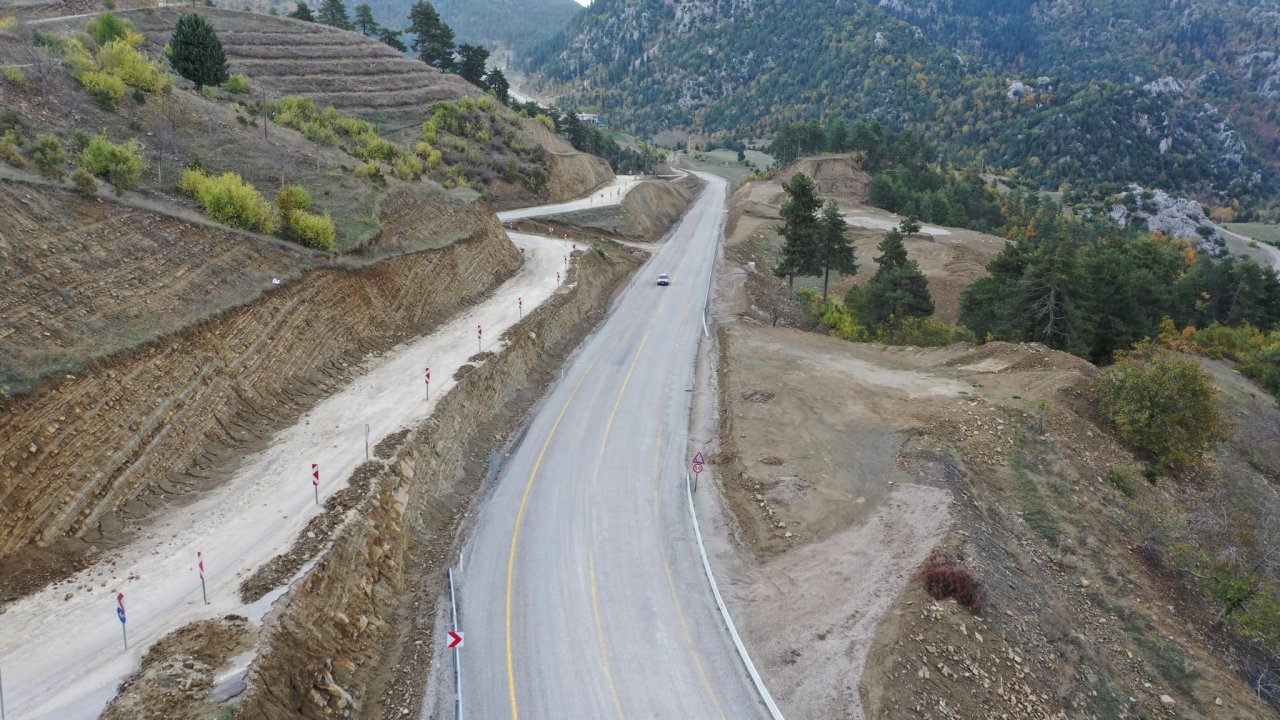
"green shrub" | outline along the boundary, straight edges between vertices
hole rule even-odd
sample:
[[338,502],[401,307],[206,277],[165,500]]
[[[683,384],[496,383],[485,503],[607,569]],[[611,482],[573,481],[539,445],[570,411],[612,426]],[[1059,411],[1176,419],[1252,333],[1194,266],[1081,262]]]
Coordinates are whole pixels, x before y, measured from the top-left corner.
[[69,68],[73,75],[78,77],[82,73],[97,70],[97,64],[92,54],[77,37],[69,39],[59,39],[51,45],[52,49],[61,53],[63,57],[62,61],[65,66]]
[[282,227],[288,228],[288,218],[294,210],[310,210],[313,202],[309,192],[303,187],[296,185],[290,185],[281,189],[277,195],[277,208],[281,219]]
[[226,83],[226,88],[229,93],[234,94],[248,94],[252,93],[253,89],[251,81],[246,77],[241,75],[231,74]]
[[321,215],[312,213],[300,209],[291,211],[288,222],[290,237],[301,243],[314,248],[330,251],[335,247],[336,232],[334,222],[328,214]]
[[86,197],[92,197],[96,196],[97,188],[97,183],[93,175],[83,168],[77,168],[72,174],[71,178],[73,186],[76,192]]
[[878,329],[875,335],[875,342],[891,345],[905,345],[923,347],[944,347],[960,342],[977,342],[976,336],[964,326],[953,326],[936,322],[928,318],[908,317]]
[[104,46],[111,42],[128,38],[132,32],[134,26],[129,20],[118,17],[111,12],[107,12],[89,21],[86,26],[86,30],[98,46]]
[[361,164],[354,169],[356,175],[370,180],[376,182],[384,180],[382,173],[381,165],[373,161],[369,161]]
[[93,98],[104,107],[112,109],[123,99],[126,93],[126,86],[123,80],[115,75],[95,70],[83,72],[79,76],[79,80]]
[[0,33],[7,33],[15,30],[18,26],[18,19],[14,16],[9,15],[0,17]]
[[166,91],[173,86],[173,78],[145,55],[123,40],[113,40],[102,46],[97,55],[97,63],[99,70],[117,77],[126,85],[148,92],[156,93]]
[[538,114],[535,119],[542,124],[548,131],[553,133],[557,130],[553,119],[547,115]]
[[1116,425],[1124,442],[1130,449],[1150,457],[1157,466],[1183,467],[1196,463],[1211,444],[1223,438],[1226,426],[1217,402],[1217,394],[1207,373],[1197,361],[1157,348],[1149,341],[1143,341],[1131,352],[1120,354],[1117,362],[1096,380],[1104,411]]
[[253,185],[246,183],[240,175],[230,172],[214,177],[199,169],[189,169],[184,172],[180,181],[180,188],[197,199],[208,214],[219,221],[238,228],[268,233],[276,230],[277,224],[274,210]]
[[1111,468],[1110,473],[1110,479],[1113,485],[1123,494],[1127,497],[1132,498],[1136,496],[1138,491],[1139,486],[1135,480],[1136,471],[1133,467],[1126,465],[1118,465]]
[[393,173],[401,180],[409,181],[421,175],[424,170],[423,162],[415,155],[406,154],[397,157],[392,161]]
[[207,85],[202,87],[200,91],[202,96],[211,101],[220,101],[223,96],[221,90],[214,86]]
[[13,66],[6,66],[3,71],[4,78],[9,83],[19,87],[26,87],[28,80],[26,73],[21,68]]
[[103,133],[92,137],[89,143],[80,153],[79,164],[90,173],[106,179],[118,194],[135,188],[147,164],[141,154],[138,142],[134,139],[124,144],[111,143]]
[[20,148],[24,141],[18,130],[14,129],[10,129],[0,134],[0,159],[10,165],[17,167],[25,167],[27,163],[20,150]]
[[68,156],[61,142],[56,136],[42,135],[37,138],[31,154],[34,163],[37,169],[41,174],[51,178],[60,180],[65,174],[62,167]]

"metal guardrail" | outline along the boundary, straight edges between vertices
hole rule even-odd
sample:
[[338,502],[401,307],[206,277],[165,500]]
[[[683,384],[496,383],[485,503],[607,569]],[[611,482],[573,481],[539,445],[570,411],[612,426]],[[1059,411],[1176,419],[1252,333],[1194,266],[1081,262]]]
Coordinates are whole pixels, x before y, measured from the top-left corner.
[[754,665],[738,633],[717,586],[709,561],[701,533],[694,503],[690,477],[686,471],[686,492],[690,514],[704,570],[718,609],[731,636],[738,653],[773,720],[785,720]]
[[[461,669],[460,648],[454,648],[455,672],[455,715],[458,720],[463,720],[464,715],[463,708],[462,676]],[[453,576],[453,568],[448,568],[448,580],[451,604],[452,622],[452,628],[454,632],[458,632],[457,605]]]

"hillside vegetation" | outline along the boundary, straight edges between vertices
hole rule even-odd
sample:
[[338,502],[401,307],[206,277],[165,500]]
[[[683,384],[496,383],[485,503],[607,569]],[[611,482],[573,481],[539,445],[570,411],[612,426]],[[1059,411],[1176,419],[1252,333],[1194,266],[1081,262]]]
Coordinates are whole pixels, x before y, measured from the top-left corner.
[[[877,119],[896,129],[913,129],[939,144],[952,159],[1016,170],[1031,183],[1056,190],[1060,185],[1133,182],[1256,204],[1275,191],[1280,159],[1274,101],[1265,100],[1277,83],[1266,80],[1267,49],[1257,46],[1250,62],[1230,51],[1213,56],[1192,52],[1179,62],[1161,60],[1133,66],[1106,44],[1080,51],[1086,37],[1108,37],[1116,47],[1131,42],[1129,33],[1099,26],[1110,13],[1088,14],[1085,3],[1025,3],[1027,22],[973,20],[974,31],[998,38],[1037,38],[1044,27],[1059,27],[1061,49],[1048,64],[1031,62],[1013,48],[974,53],[945,30],[950,17],[969,17],[962,8],[995,7],[995,3],[755,3],[600,0],[531,58],[531,68],[543,77],[546,89],[598,108],[612,121],[649,134],[672,127],[748,137],[768,134],[782,123],[808,119]],[[1165,24],[1183,22],[1192,35],[1216,22],[1226,28],[1249,25],[1239,42],[1250,48],[1247,37],[1264,38],[1273,15],[1260,8],[1244,19],[1249,2],[1199,3],[1185,14],[1168,12],[1161,3],[1134,1],[1119,4]],[[904,8],[928,5],[926,23]],[[1159,58],[1176,55],[1168,42]],[[1091,18],[1073,22],[1076,13]]]

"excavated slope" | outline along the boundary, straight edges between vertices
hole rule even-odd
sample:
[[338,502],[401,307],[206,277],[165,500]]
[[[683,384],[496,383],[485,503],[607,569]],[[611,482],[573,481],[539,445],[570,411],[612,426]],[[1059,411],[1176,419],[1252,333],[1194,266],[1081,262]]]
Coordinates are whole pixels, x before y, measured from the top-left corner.
[[[180,493],[218,480],[224,455],[232,462],[272,430],[291,420],[346,379],[348,365],[427,330],[514,273],[520,258],[493,215],[476,205],[463,205],[416,229],[423,234],[466,238],[442,248],[413,253],[361,269],[318,269],[222,316],[168,336],[124,359],[52,384],[0,409],[0,546],[0,559],[29,544],[98,530],[109,541],[123,521],[147,512],[145,492]],[[140,288],[157,273],[149,262],[121,263],[111,287]],[[71,285],[83,307],[108,306],[112,291]],[[45,267],[45,274],[30,272],[22,282],[4,285],[60,287],[63,278]],[[65,243],[63,254],[77,253],[75,234],[48,240]],[[205,260],[193,255],[185,266],[198,269]],[[29,292],[33,305],[48,292]],[[94,330],[88,322],[79,331],[82,338]]]

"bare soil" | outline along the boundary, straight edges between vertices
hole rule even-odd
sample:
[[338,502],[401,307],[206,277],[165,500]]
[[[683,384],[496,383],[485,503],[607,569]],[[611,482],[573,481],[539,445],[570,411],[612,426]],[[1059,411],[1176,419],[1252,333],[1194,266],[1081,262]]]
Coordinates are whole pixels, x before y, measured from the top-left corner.
[[119,692],[101,716],[102,720],[135,720],[139,718],[163,718],[167,720],[205,720],[215,714],[224,701],[243,690],[242,680],[221,677],[234,658],[252,650],[257,645],[257,631],[244,617],[229,615],[223,618],[192,623],[166,636],[153,645],[143,658],[137,671],[122,683]]
[[[1144,558],[1136,544],[1127,499],[1109,480],[1111,468],[1137,464],[1095,419],[1089,380],[1097,371],[1085,361],[1039,347],[1002,344],[925,349],[861,345],[793,330],[737,325],[721,332],[721,479],[741,544],[755,559],[732,586],[733,607],[787,717],[901,718],[1094,717],[1268,718],[1276,716],[1234,673],[1202,605]],[[1216,465],[1242,481],[1267,483],[1266,473],[1232,457],[1246,448],[1256,454],[1274,446],[1280,416],[1269,399],[1221,364],[1229,411],[1257,420],[1226,446]],[[926,595],[915,573],[934,547],[948,553],[978,578],[988,592],[981,616]],[[1178,486],[1166,482],[1144,491],[1141,502],[1157,505]]]

